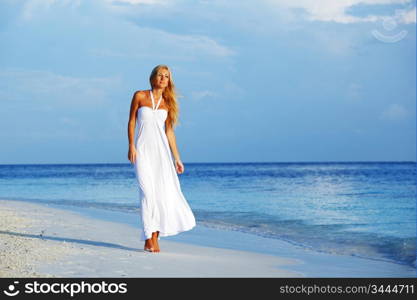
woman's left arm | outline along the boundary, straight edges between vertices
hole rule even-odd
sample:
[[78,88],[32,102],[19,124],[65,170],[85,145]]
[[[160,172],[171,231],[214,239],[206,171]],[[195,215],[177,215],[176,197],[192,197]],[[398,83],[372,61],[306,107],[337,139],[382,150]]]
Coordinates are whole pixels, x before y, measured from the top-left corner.
[[177,170],[178,173],[183,173],[184,171],[184,167],[180,157],[180,155],[177,147],[175,133],[170,123],[169,125],[166,119],[165,126],[165,132],[167,136],[168,142],[175,160],[175,166]]

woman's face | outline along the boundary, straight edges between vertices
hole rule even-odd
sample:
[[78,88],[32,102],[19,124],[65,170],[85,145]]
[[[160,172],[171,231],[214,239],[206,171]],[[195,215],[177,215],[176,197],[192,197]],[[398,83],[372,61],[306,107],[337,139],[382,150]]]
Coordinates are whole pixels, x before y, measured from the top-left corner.
[[155,85],[159,88],[164,88],[168,86],[169,80],[169,74],[168,70],[162,69],[160,69],[157,73],[157,74],[154,81]]

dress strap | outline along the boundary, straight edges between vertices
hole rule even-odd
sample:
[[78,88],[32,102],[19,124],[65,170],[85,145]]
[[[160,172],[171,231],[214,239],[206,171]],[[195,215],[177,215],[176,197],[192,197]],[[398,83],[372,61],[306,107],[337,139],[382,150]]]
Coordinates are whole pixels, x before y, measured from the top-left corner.
[[152,108],[153,110],[157,110],[159,107],[160,103],[162,99],[162,94],[161,96],[155,108],[155,103],[152,91],[152,88],[150,91],[150,94],[152,102]]

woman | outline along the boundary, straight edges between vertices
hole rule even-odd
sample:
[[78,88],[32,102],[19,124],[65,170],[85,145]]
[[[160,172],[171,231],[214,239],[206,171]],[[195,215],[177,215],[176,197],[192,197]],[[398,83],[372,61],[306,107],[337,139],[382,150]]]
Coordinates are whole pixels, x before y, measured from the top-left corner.
[[[160,252],[158,241],[160,236],[168,236],[192,229],[196,224],[193,213],[182,193],[177,173],[184,173],[184,168],[176,144],[176,140],[173,127],[177,124],[178,112],[176,98],[175,87],[169,67],[165,65],[158,65],[153,69],[149,79],[151,90],[138,91],[134,93],[130,109],[130,116],[128,126],[128,133],[129,145],[128,158],[134,166],[137,181],[139,188],[142,223],[142,231],[141,240],[145,240],[144,250],[151,252]],[[138,134],[133,142],[136,124],[138,119]]]

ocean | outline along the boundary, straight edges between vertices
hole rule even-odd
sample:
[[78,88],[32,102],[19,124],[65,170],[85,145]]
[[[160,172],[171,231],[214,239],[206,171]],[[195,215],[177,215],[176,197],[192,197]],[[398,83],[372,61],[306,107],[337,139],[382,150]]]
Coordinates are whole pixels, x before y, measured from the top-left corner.
[[[195,215],[198,225],[242,232],[285,241],[320,252],[348,255],[393,262],[416,267],[416,162],[352,162],[248,163],[185,163],[185,173],[179,175],[182,191]],[[139,215],[139,193],[133,166],[129,164],[52,164],[0,165],[0,199],[19,200],[121,211]]]

